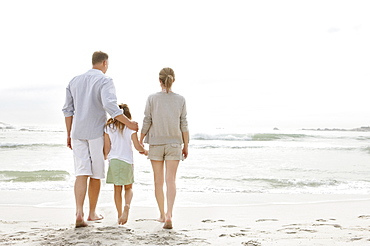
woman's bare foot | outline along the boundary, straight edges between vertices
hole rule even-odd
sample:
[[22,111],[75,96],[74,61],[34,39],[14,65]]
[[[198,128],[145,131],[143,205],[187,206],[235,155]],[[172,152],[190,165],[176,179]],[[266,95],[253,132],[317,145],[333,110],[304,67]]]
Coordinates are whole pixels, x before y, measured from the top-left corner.
[[161,218],[156,219],[156,221],[163,223],[165,222],[165,218],[163,217],[159,217]]
[[118,223],[119,225],[123,225],[127,223],[128,219],[129,212],[130,206],[129,204],[126,204],[124,208],[124,210],[121,216],[120,218],[119,216]]
[[81,227],[85,227],[89,225],[86,223],[81,215],[76,215],[76,222],[75,227],[77,228]]
[[163,227],[165,229],[172,229],[173,228],[172,224],[172,220],[168,219],[166,219],[166,220]]
[[166,218],[164,214],[160,214],[160,216],[157,220],[156,218],[156,221],[163,223],[165,222]]

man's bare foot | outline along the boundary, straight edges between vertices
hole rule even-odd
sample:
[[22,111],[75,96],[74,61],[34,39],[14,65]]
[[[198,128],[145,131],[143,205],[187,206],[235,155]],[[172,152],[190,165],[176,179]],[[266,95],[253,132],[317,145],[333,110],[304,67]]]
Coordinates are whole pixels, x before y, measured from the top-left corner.
[[173,228],[172,223],[172,221],[167,219],[164,224],[163,228],[166,229],[172,229]]
[[104,219],[105,218],[101,215],[99,215],[99,216],[95,214],[94,216],[89,216],[87,220],[88,221],[96,221]]
[[76,221],[75,228],[84,227],[88,226],[88,224],[86,223],[81,215],[77,215],[76,217]]
[[128,219],[129,212],[130,206],[129,204],[126,204],[124,208],[124,210],[121,216],[120,218],[119,216],[118,223],[119,225],[123,225],[127,223]]

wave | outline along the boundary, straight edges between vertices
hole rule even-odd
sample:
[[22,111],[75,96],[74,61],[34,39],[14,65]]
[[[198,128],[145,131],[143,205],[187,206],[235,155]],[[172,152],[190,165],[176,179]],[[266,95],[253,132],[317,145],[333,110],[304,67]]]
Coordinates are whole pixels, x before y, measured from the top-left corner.
[[190,184],[182,188],[186,190],[190,188],[192,192],[210,192],[221,193],[225,192],[244,193],[272,193],[277,194],[282,193],[291,194],[295,193],[316,194],[368,194],[370,191],[370,180],[351,180],[345,181],[333,179],[317,179],[319,180],[311,179],[288,179],[266,178],[243,178],[239,179],[219,178],[211,178],[193,175],[195,176],[182,176],[181,179]]
[[1,122],[0,123],[0,129],[14,129],[16,128],[8,124]]
[[61,127],[47,126],[15,126],[2,122],[0,122],[0,130],[10,130],[17,131],[36,132],[65,132],[65,130],[60,128]]
[[25,148],[40,147],[58,147],[65,146],[64,144],[60,144],[44,143],[32,143],[28,144],[18,143],[0,143],[0,148],[9,149]]
[[234,141],[270,141],[287,139],[299,139],[309,137],[311,136],[304,134],[290,134],[268,133],[246,134],[207,134],[200,133],[192,135],[192,139],[195,140],[213,140]]
[[180,179],[189,180],[207,180],[213,183],[214,181],[223,182],[229,182],[231,181],[236,184],[241,183],[245,185],[249,184],[248,185],[269,188],[293,188],[312,187],[310,188],[320,187],[337,186],[347,182],[340,181],[331,179],[332,180],[318,180],[306,179],[308,180],[300,179],[286,179],[264,178],[243,178],[239,179],[231,178],[222,178],[208,177],[200,176],[194,175],[196,176],[181,176]]
[[342,183],[342,182],[335,180],[311,180],[289,179],[280,179],[258,178],[253,178],[251,179],[242,179],[243,181],[248,182],[254,182],[263,183],[273,188],[297,188],[308,187],[312,188],[325,186],[325,187],[330,186],[337,186]]
[[264,148],[264,146],[236,146],[222,145],[208,144],[198,145],[190,144],[191,148],[200,149],[220,149],[218,148],[225,149],[257,149]]
[[38,170],[36,171],[0,171],[0,182],[39,182],[58,181],[62,181],[67,180],[67,179],[70,175],[67,171],[61,170]]
[[64,130],[60,130],[48,129],[32,129],[26,128],[22,128],[18,130],[20,131],[35,132],[65,132]]
[[289,179],[285,179],[263,178],[244,178],[240,179],[230,178],[223,178],[209,177],[194,175],[196,176],[181,176],[181,179],[193,179],[204,180],[208,179],[211,180],[228,181],[243,182],[241,183],[250,182],[254,183],[256,182],[263,183],[271,185],[275,187],[288,186],[307,186],[316,187],[322,185],[337,185],[339,181],[333,180],[325,180],[321,181],[311,180]]

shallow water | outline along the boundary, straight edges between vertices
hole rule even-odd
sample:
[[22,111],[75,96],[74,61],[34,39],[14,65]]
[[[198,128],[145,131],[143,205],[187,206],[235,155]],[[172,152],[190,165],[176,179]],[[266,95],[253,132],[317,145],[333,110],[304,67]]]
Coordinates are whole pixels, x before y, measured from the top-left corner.
[[[287,131],[256,131],[240,130],[236,132],[223,129],[205,133],[192,133],[188,159],[180,163],[177,185],[179,192],[214,193],[229,193],[308,194],[370,194],[370,132],[314,131],[303,130]],[[58,190],[73,191],[73,166],[72,151],[65,147],[65,134],[64,129],[39,127],[14,127],[10,129],[0,129],[0,190]],[[153,181],[150,162],[145,157],[135,153],[135,189],[138,193],[152,190]],[[111,190],[110,185],[103,185],[102,190]]]

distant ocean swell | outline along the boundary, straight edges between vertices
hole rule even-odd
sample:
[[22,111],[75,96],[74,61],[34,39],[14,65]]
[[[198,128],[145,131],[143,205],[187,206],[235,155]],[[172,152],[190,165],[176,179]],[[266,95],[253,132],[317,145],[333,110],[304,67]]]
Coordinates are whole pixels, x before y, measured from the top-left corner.
[[64,144],[59,144],[41,143],[32,143],[28,144],[22,143],[0,143],[0,149],[5,149],[22,148],[30,148],[47,147],[62,147],[66,145]]
[[0,182],[40,182],[59,181],[63,181],[67,179],[70,175],[67,171],[59,170],[39,170],[35,171],[0,171]]
[[[270,146],[256,146],[258,145],[250,146],[234,146],[218,144],[193,144],[189,145],[193,148],[198,149],[254,149],[269,148],[273,148]],[[330,146],[322,147],[294,147],[297,149],[302,148],[300,149],[311,150],[339,150],[346,151],[359,150],[364,151],[370,153],[370,146],[369,148],[365,148],[359,149],[356,147],[342,147],[334,146],[336,147]],[[286,148],[292,148],[290,146]]]
[[283,134],[265,133],[249,134],[251,135],[241,134],[205,134],[200,133],[192,135],[192,139],[197,140],[213,140],[234,141],[265,141],[282,140],[286,139],[289,140],[310,137],[309,135],[301,134]]

